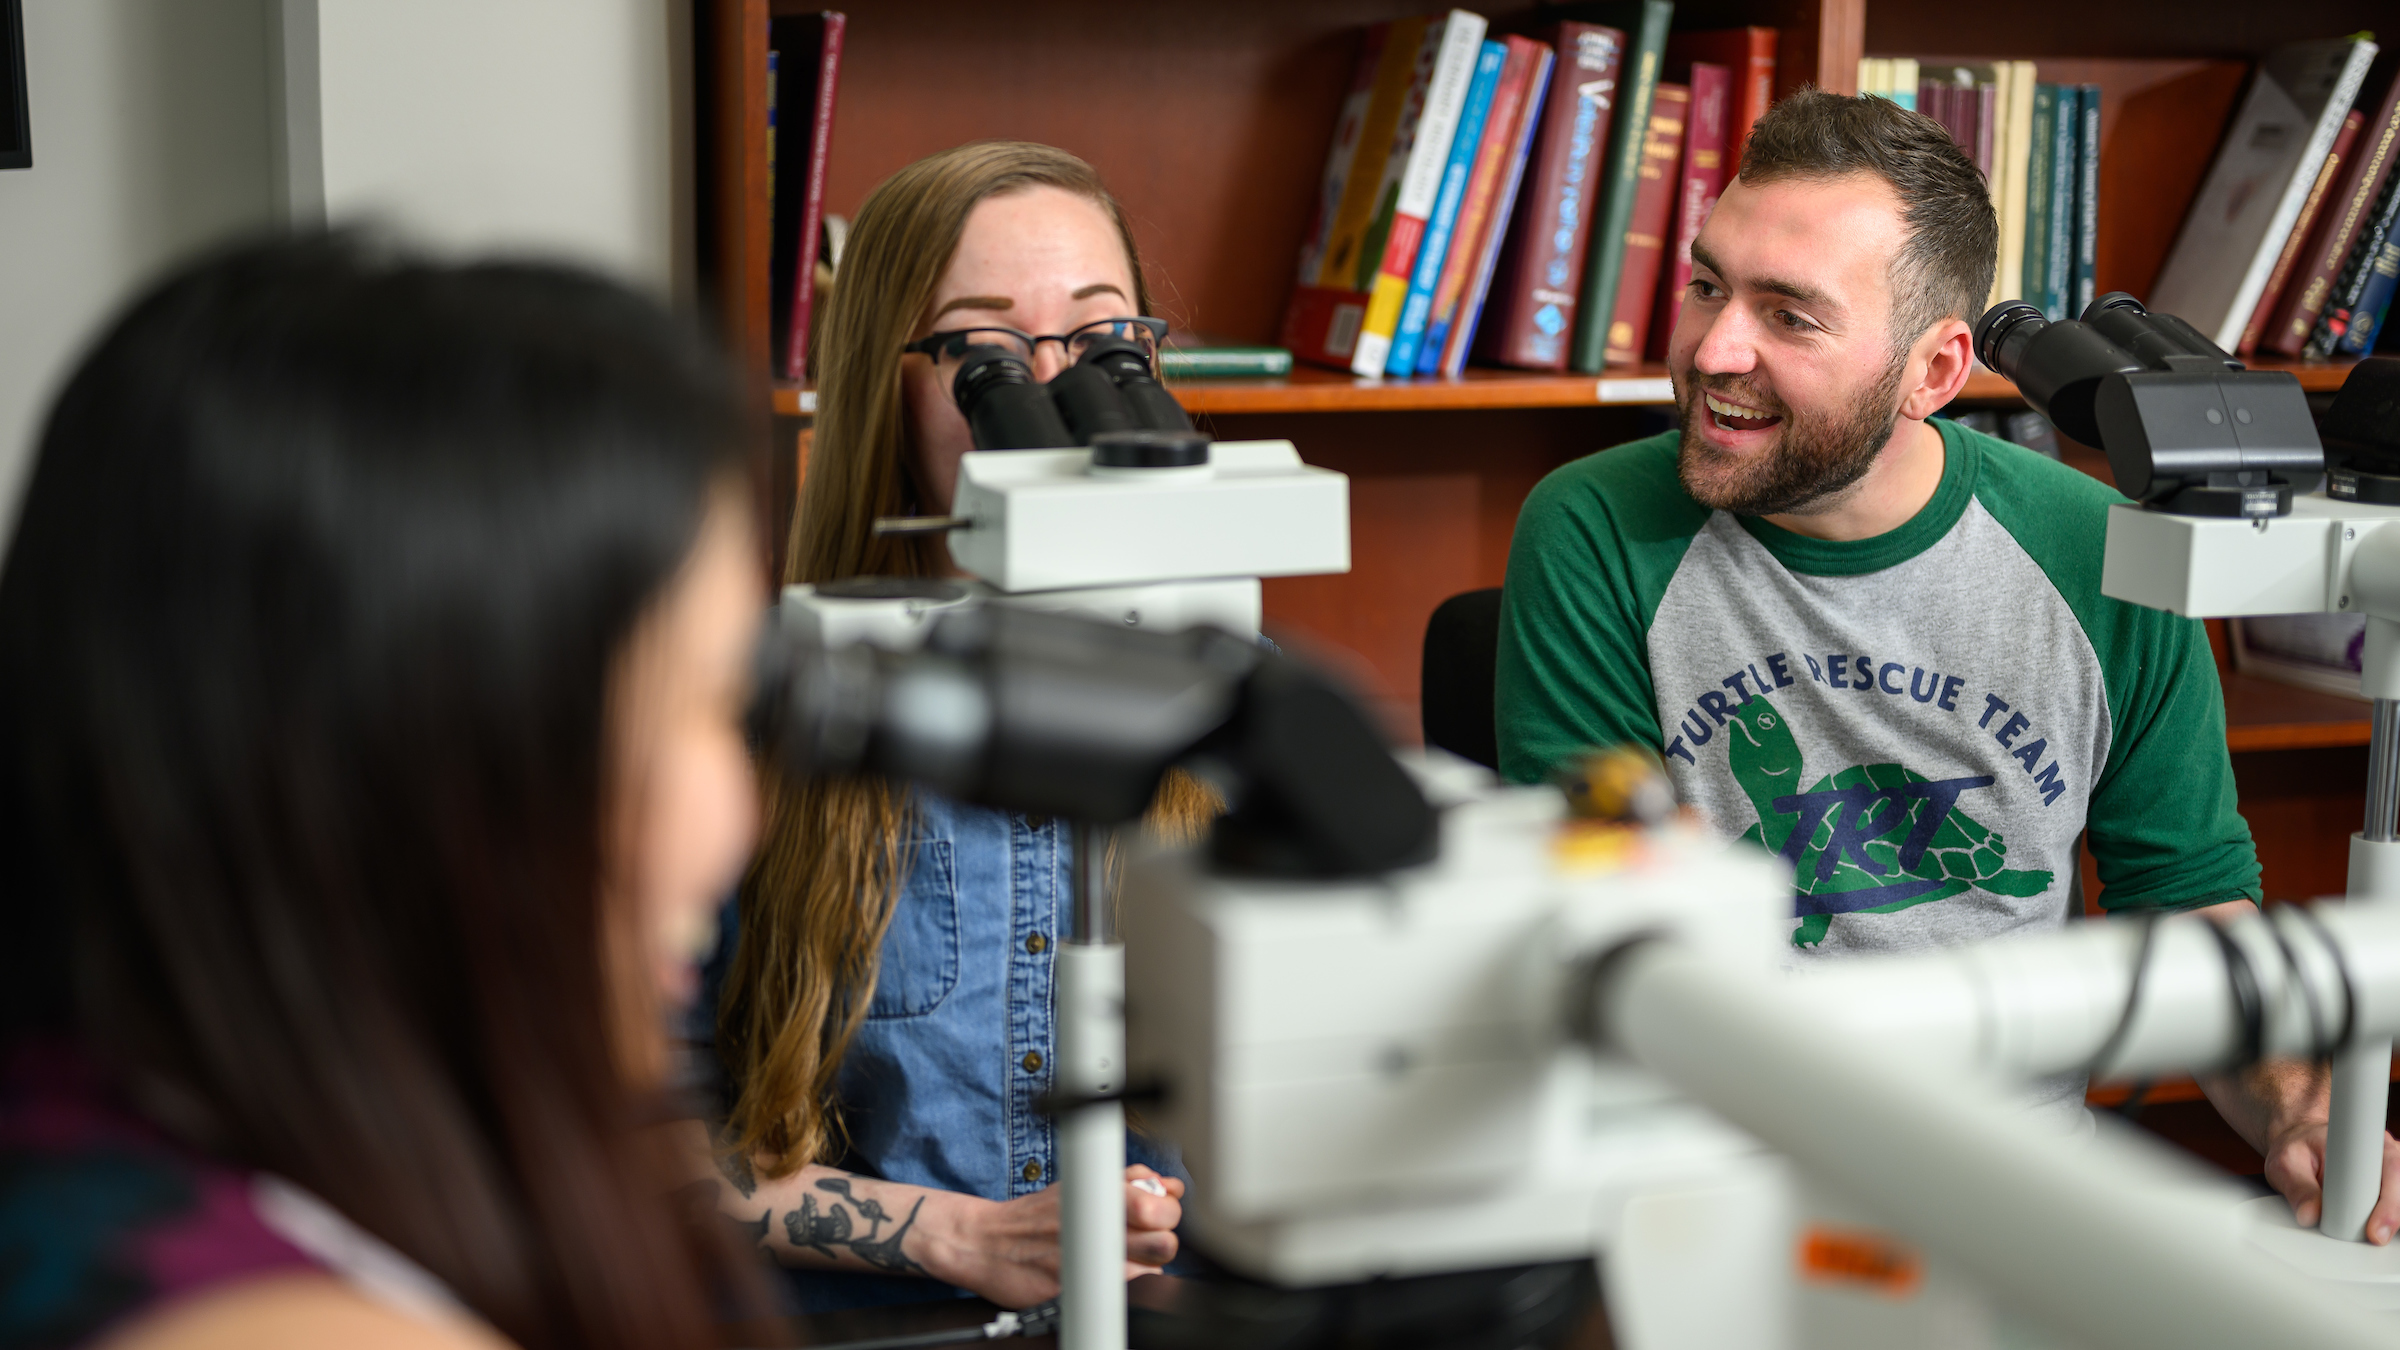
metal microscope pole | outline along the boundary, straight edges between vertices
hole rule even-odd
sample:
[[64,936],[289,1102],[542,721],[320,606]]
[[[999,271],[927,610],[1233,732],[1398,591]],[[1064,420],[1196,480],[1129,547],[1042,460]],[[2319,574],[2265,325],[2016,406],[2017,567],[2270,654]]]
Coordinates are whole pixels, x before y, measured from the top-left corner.
[[1108,1095],[1110,1100],[1074,1107],[1057,1119],[1057,1157],[1061,1189],[1061,1350],[1124,1350],[1126,1337],[1125,1231],[1125,1120],[1122,1100],[1124,1053],[1124,950],[1114,934],[1106,861],[1110,830],[1078,823],[1073,829],[1073,885],[1068,940],[1058,949],[1056,972],[1058,1031],[1054,1093],[1068,1100]]
[[[2347,1242],[2363,1241],[2367,1220],[2380,1192],[2393,1043],[2387,1038],[2354,1044],[2333,1057],[2329,1130],[2325,1158],[2321,1234]],[[2395,833],[2395,811],[2400,808],[2400,699],[2375,697],[2373,703],[2363,830],[2351,841],[2348,888],[2351,903],[2400,903],[2400,842]],[[2391,620],[2369,616],[2365,685],[2372,694],[2392,677],[2388,667],[2394,664]]]

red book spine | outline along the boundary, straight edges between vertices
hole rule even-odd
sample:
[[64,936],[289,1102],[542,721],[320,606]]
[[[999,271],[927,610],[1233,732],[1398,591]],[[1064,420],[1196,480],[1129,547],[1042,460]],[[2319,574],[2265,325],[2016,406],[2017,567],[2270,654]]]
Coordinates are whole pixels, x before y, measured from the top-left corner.
[[1567,362],[1602,153],[1610,133],[1625,39],[1621,30],[1595,25],[1563,22],[1547,35],[1556,50],[1556,62],[1509,234],[1491,286],[1490,313],[1480,327],[1478,354],[1493,364],[1536,370],[1563,370]]
[[2395,79],[2338,177],[2334,191],[2327,198],[2295,266],[2278,311],[2263,332],[2259,349],[2290,357],[2299,356],[2313,332],[2330,292],[2386,179],[2400,159],[2400,79]]
[[1691,246],[1723,188],[1725,151],[1728,135],[1728,113],[1734,90],[1733,72],[1722,66],[1696,61],[1689,72],[1689,104],[1679,185],[1674,205],[1673,226],[1667,237],[1673,245],[1663,265],[1647,346],[1649,359],[1663,362],[1692,274]]
[[1970,118],[1975,137],[1974,157],[1988,184],[1992,182],[1997,168],[1995,161],[1995,142],[1999,112],[1997,86],[1990,84],[1981,84],[1976,87]]
[[1689,87],[1661,82],[1656,87],[1639,170],[1639,180],[1625,240],[1621,282],[1615,311],[1608,329],[1604,361],[1611,365],[1639,363],[1645,349],[1657,284],[1667,250],[1665,237],[1678,181],[1678,168],[1690,100]]
[[1779,29],[1753,26],[1735,29],[1672,33],[1667,44],[1663,69],[1671,73],[1698,61],[1725,67],[1732,73],[1734,84],[1728,113],[1723,180],[1730,183],[1738,173],[1740,152],[1752,127],[1774,101]]
[[[813,97],[807,104],[809,147],[804,168],[805,174],[789,246],[791,250],[790,295],[782,377],[793,382],[807,377],[808,342],[814,295],[819,234],[822,228],[826,174],[846,16],[838,11],[820,14],[821,34],[817,49]],[[785,102],[778,109],[785,114],[799,110]],[[779,171],[788,173],[791,167],[787,158]]]
[[2238,346],[2237,355],[2254,355],[2266,328],[2288,288],[2292,272],[2343,164],[2348,162],[2351,151],[2364,125],[2364,115],[2355,109],[2347,115],[2277,259]]

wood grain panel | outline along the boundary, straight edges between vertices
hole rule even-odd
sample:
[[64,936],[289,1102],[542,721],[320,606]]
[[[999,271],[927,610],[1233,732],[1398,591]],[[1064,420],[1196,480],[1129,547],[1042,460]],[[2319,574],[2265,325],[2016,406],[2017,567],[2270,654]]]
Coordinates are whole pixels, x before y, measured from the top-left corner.
[[1935,4],[1917,0],[1882,0],[1866,8],[1865,49],[1875,54],[1910,55],[1926,51],[1986,51],[2021,58],[2062,56],[2251,58],[2275,46],[2295,40],[2336,37],[2366,29],[2380,30],[2388,40],[2394,16],[2389,0],[2145,0],[2105,0],[2101,3]]
[[1353,570],[1341,576],[1268,580],[1265,617],[1272,632],[1345,672],[1386,716],[1395,737],[1409,744],[1419,740],[1418,693],[1424,626],[1436,604],[1462,591],[1501,584],[1518,508],[1540,477],[1569,460],[1646,434],[1663,424],[1663,414],[1633,410],[1594,409],[1394,414],[1323,414],[1304,418],[1214,415],[1203,422],[1222,439],[1290,437],[1308,462],[1348,473],[1352,481]]
[[[827,189],[829,211],[851,216],[873,186],[907,163],[952,145],[987,137],[1023,138],[1058,145],[1089,160],[1129,210],[1161,314],[1178,327],[1245,341],[1267,341],[1275,334],[1363,23],[1427,10],[1422,0],[1223,0],[1208,4],[984,3],[980,0],[893,0],[851,9]],[[1496,19],[1530,7],[1502,6],[1489,11]]]

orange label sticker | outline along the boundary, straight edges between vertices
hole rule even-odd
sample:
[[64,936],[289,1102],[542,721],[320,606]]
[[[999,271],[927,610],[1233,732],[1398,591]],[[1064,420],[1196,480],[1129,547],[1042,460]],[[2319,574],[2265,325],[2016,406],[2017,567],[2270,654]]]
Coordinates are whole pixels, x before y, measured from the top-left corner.
[[1799,1265],[1802,1276],[1815,1281],[1863,1284],[1891,1298],[1904,1298],[1914,1293],[1922,1279],[1922,1260],[1914,1250],[1886,1235],[1870,1231],[1812,1226],[1803,1232],[1799,1246]]

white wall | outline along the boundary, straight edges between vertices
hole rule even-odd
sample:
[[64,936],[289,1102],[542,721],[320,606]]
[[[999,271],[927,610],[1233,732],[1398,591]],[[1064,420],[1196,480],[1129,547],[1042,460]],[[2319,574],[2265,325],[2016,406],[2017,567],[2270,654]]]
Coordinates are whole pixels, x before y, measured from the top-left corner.
[[[669,18],[689,6],[664,0],[283,0],[314,12],[323,210],[330,220],[379,219],[435,245],[483,251],[531,251],[571,256],[667,294],[678,291],[688,227],[675,210],[691,193],[676,190],[682,165],[679,73],[690,66],[683,33]],[[292,82],[287,51],[286,87],[307,98],[306,79]],[[310,165],[295,171],[304,198]]]
[[69,365],[106,317],[160,270],[211,242],[285,221],[378,219],[437,247],[564,254],[669,295],[690,296],[691,223],[688,5],[681,0],[24,0],[34,168],[0,172],[0,541],[13,516],[40,419]]
[[268,0],[26,0],[24,12],[33,168],[0,172],[0,523],[11,521],[41,416],[73,359],[107,316],[160,269],[210,241],[270,224],[274,208],[268,119]]

